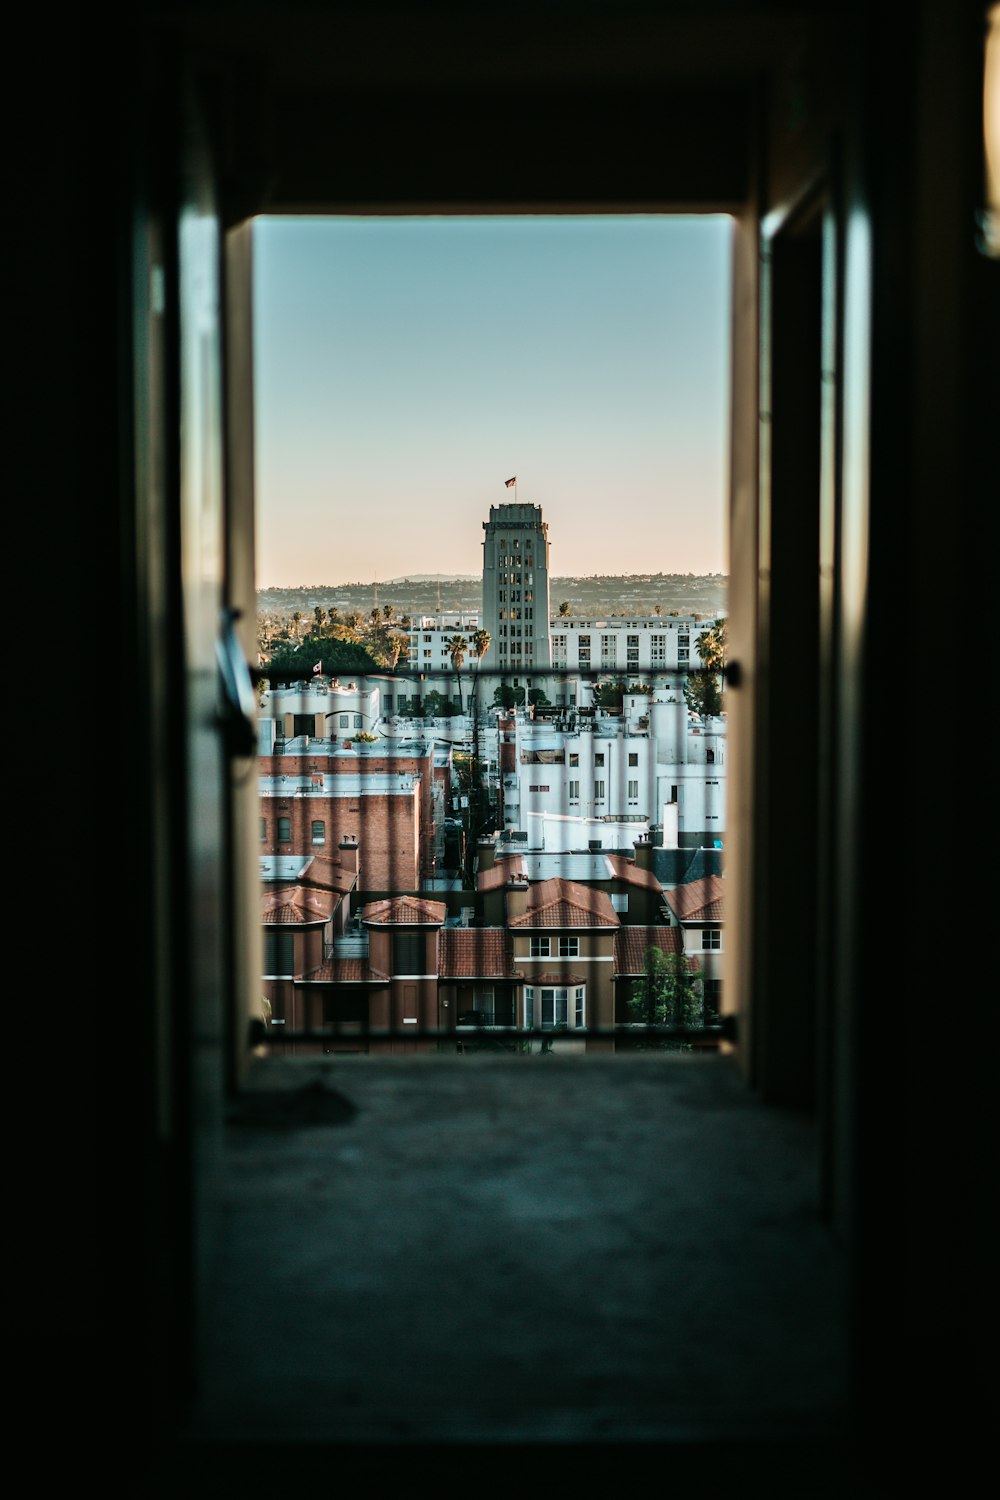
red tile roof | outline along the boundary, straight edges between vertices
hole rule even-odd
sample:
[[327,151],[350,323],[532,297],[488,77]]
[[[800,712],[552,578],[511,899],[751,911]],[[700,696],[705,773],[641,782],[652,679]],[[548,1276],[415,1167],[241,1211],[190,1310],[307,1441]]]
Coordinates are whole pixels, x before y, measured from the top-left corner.
[[553,877],[527,889],[527,910],[520,916],[510,916],[510,901],[508,897],[508,926],[518,928],[619,927],[619,919],[607,894],[586,885],[559,877]]
[[582,985],[587,982],[586,976],[567,971],[552,970],[524,976],[534,986],[559,986]]
[[482,892],[502,888],[513,877],[528,879],[520,855],[513,856],[501,856],[491,868],[477,872],[477,889]]
[[679,886],[664,892],[664,897],[678,920],[683,922],[706,921],[718,922],[724,920],[724,877],[711,875]]
[[368,904],[361,909],[360,916],[364,922],[375,925],[443,925],[447,914],[447,904],[414,897],[400,896]]
[[366,958],[356,957],[339,957],[327,960],[323,964],[303,975],[296,978],[295,983],[338,984],[372,982],[388,983],[390,978],[388,974],[371,967]]
[[439,934],[438,943],[439,974],[442,979],[469,978],[509,978],[520,977],[512,966],[507,935],[503,927],[474,928],[443,928]]
[[334,890],[342,894],[348,893],[358,880],[357,872],[352,865],[346,865],[338,858],[333,856],[313,854],[298,878],[300,883],[312,887]]
[[679,953],[683,951],[683,939],[679,929],[672,927],[635,925],[622,927],[616,935],[614,972],[616,976],[641,975],[645,973],[645,953],[650,946],[664,953]]
[[298,925],[318,923],[328,921],[338,902],[330,891],[310,890],[297,884],[292,886],[268,887],[261,891],[261,920],[266,925]]
[[636,886],[656,890],[660,889],[660,883],[652,871],[641,868],[632,860],[625,856],[618,854],[608,853],[607,859],[616,877]]

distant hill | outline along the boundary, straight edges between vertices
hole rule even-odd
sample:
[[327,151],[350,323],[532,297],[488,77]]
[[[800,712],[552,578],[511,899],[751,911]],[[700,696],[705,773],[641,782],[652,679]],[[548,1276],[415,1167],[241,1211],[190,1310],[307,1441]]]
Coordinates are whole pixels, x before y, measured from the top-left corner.
[[403,585],[407,583],[448,582],[465,583],[469,581],[479,583],[479,575],[470,575],[466,574],[454,575],[450,574],[413,573],[386,580],[378,587]]
[[[565,576],[550,578],[550,607],[554,616],[563,602],[569,603],[571,615],[603,619],[615,615],[649,616],[659,607],[663,613],[675,612],[682,615],[714,616],[727,610],[728,579],[723,575],[648,574]],[[326,609],[336,606],[343,614],[357,610],[367,615],[374,606],[391,605],[397,617],[474,610],[481,608],[481,577],[477,575],[448,575],[416,574],[397,579],[280,589],[262,588],[257,593],[258,613],[291,614],[297,610],[310,615],[316,606]]]

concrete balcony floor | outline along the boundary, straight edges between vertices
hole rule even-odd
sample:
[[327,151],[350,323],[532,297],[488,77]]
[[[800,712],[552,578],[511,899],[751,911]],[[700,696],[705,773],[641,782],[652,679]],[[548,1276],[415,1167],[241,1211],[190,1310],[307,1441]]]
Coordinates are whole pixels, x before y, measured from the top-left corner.
[[621,1444],[823,1440],[837,1433],[845,1418],[848,1360],[846,1258],[818,1214],[816,1127],[799,1114],[762,1106],[725,1057],[676,1054],[591,1058],[554,1056],[295,1059],[262,1063],[223,1141],[209,1182],[217,1229],[204,1254],[199,1388],[189,1440],[209,1444]]

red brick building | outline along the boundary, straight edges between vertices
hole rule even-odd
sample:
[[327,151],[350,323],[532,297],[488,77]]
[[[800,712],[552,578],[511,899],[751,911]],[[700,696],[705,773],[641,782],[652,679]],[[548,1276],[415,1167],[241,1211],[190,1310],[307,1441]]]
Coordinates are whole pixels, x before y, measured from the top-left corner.
[[269,854],[314,852],[335,847],[345,835],[356,839],[366,851],[358,889],[372,892],[417,891],[434,869],[435,835],[434,754],[432,745],[408,745],[398,752],[382,741],[375,745],[333,746],[313,745],[288,753],[258,757],[260,793],[260,850]]

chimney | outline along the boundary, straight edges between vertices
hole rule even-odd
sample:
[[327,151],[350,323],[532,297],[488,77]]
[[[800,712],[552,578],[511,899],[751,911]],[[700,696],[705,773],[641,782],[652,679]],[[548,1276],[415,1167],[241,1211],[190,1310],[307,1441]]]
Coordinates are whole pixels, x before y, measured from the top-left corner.
[[496,853],[496,835],[491,835],[478,838],[477,843],[477,868],[481,872],[494,868]]
[[358,839],[356,835],[344,835],[339,844],[342,865],[356,874],[359,873],[360,864]]
[[506,916],[508,923],[514,919],[524,916],[526,912],[529,882],[524,875],[513,875],[508,881],[506,887]]
[[647,834],[642,836],[634,842],[635,864],[637,868],[648,871],[652,869],[652,834]]

